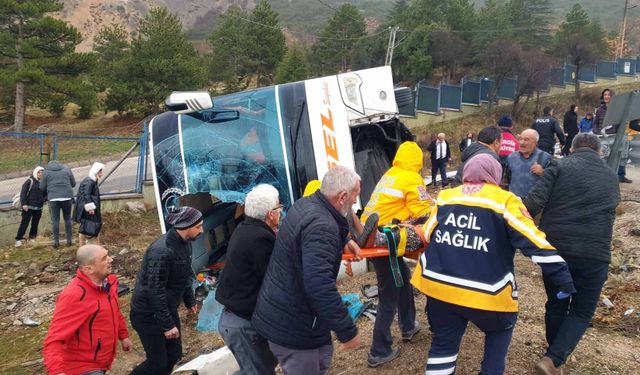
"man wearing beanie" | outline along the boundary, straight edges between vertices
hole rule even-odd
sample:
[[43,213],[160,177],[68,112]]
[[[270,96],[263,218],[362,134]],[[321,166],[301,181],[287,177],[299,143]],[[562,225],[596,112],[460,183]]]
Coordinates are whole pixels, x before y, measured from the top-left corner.
[[146,360],[136,367],[130,374],[165,375],[171,374],[174,366],[182,356],[178,307],[182,300],[191,313],[196,314],[198,310],[191,286],[192,275],[191,262],[191,244],[203,231],[202,212],[190,207],[180,207],[165,218],[171,229],[151,244],[144,255],[141,266],[136,278],[136,284],[131,302],[130,320],[133,328],[137,331],[146,353]]
[[506,164],[506,159],[511,153],[519,151],[520,146],[518,141],[516,137],[512,133],[513,124],[512,119],[507,115],[503,115],[498,122],[498,124],[502,131],[502,139],[501,146],[499,154],[500,162],[503,167],[503,169]]

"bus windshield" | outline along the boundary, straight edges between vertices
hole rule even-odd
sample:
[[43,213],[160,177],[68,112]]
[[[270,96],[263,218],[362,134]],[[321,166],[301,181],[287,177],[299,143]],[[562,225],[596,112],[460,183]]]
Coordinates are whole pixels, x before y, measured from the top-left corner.
[[[207,192],[217,199],[225,203],[236,202],[242,204],[246,195],[254,186],[264,183],[276,187],[280,194],[280,203],[288,207],[292,204],[292,200],[285,159],[282,130],[276,105],[275,88],[270,87],[262,89],[214,98],[214,109],[180,116],[187,184],[189,193]],[[212,121],[216,111],[236,111],[239,115],[223,122]]]

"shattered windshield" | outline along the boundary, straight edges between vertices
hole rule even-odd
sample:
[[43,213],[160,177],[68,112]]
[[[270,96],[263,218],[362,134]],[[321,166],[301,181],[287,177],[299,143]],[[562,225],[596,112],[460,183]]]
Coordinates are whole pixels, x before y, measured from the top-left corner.
[[275,97],[275,89],[272,87],[250,92],[245,92],[222,97],[214,98],[214,108],[217,112],[221,110],[238,111],[239,118],[217,123],[212,121],[214,111],[203,111],[196,114],[182,115],[182,136],[189,193],[208,192],[220,201],[243,203],[246,195],[257,184],[265,183],[275,186],[280,194],[280,202],[286,206],[292,205],[288,181]]

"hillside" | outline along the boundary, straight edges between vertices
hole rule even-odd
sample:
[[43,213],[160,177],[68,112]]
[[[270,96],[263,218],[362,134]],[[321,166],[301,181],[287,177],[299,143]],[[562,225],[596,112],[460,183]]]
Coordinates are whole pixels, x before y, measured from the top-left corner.
[[[79,51],[88,51],[92,49],[94,38],[101,28],[115,23],[122,25],[130,32],[136,29],[140,19],[153,7],[163,6],[179,16],[190,38],[196,40],[205,39],[216,26],[218,16],[231,5],[237,5],[249,9],[254,7],[258,0],[193,0],[189,1],[175,0],[61,0],[64,6],[58,17],[67,21],[79,30],[84,39],[79,47]],[[275,11],[279,13],[281,23],[295,38],[305,40],[319,32],[327,19],[341,3],[351,3],[361,10],[372,26],[385,19],[394,1],[381,0],[268,0]],[[622,18],[622,3],[615,6],[600,0],[582,0],[581,4],[590,14],[597,18],[610,30],[616,30]],[[551,0],[554,17],[554,22],[559,22],[575,2],[574,0]],[[630,29],[635,29],[634,25],[640,25],[640,7],[629,10]],[[485,0],[474,0],[477,7],[481,6]],[[635,41],[630,34],[628,40]]]

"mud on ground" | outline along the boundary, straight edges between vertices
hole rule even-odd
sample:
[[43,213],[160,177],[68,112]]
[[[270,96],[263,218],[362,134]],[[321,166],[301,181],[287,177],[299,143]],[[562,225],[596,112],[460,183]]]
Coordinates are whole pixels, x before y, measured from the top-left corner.
[[[614,304],[611,309],[600,303],[592,325],[568,362],[569,374],[638,374],[640,365],[640,183],[622,185],[623,201],[619,208],[614,229],[613,256],[609,279],[602,294]],[[44,370],[38,361],[41,357],[41,347],[53,309],[55,297],[76,271],[73,260],[74,248],[53,249],[46,241],[46,236],[39,239],[41,246],[0,249],[0,374],[44,374]],[[544,352],[544,309],[545,295],[539,268],[519,254],[516,259],[516,274],[520,291],[520,313],[507,360],[507,374],[533,374],[533,366]],[[401,349],[401,356],[391,363],[375,369],[368,368],[366,363],[368,347],[371,341],[373,325],[366,317],[358,321],[363,347],[346,353],[336,350],[330,374],[423,374],[430,337],[424,312],[425,298],[419,295],[416,299],[419,323],[424,329],[409,343],[398,342],[400,335],[396,323],[393,327],[393,334]],[[113,214],[106,214],[103,240],[111,254],[115,255],[114,270],[123,283],[133,286],[140,260],[147,246],[159,233],[155,209],[144,212],[123,211]],[[182,310],[184,362],[222,346],[222,341],[217,334],[195,332],[195,320]],[[463,339],[458,361],[457,374],[478,374],[483,350],[483,336],[471,325]],[[130,329],[136,350],[127,354],[119,353],[111,373],[115,375],[128,374],[131,369],[144,358],[144,352],[134,331]],[[341,293],[359,293],[362,285],[375,283],[375,274],[370,273],[340,281],[338,286]],[[42,323],[38,328],[15,324],[27,316]],[[128,317],[130,294],[120,299],[124,314]]]

